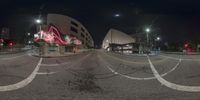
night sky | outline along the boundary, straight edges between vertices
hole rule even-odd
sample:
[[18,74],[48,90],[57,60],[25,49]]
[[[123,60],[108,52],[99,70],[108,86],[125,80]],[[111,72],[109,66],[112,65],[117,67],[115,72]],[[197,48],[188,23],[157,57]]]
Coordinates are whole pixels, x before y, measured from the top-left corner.
[[[84,0],[65,0],[61,1],[57,0],[19,0],[1,0],[0,3],[1,4],[0,9],[1,13],[0,18],[0,27],[9,27],[14,38],[19,39],[23,38],[25,33],[33,31],[34,23],[34,19],[36,19],[39,14],[55,13],[67,15],[72,17],[80,21],[88,30],[91,34],[94,40],[96,45],[100,45],[103,39],[107,32],[110,28],[114,28],[122,31],[129,34],[133,34],[137,32],[142,33],[145,27],[151,26],[152,30],[158,30],[162,37],[163,42],[169,41],[170,42],[184,41],[195,40],[200,40],[200,2],[194,2],[191,0],[187,1],[181,0],[147,0],[136,0],[138,1],[130,0],[94,0],[90,1]],[[115,17],[114,14],[120,14],[120,17]]]

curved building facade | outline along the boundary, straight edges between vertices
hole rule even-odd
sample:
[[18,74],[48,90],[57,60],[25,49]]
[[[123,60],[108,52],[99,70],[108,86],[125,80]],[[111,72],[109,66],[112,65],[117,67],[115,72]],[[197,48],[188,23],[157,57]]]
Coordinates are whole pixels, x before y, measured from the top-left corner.
[[108,48],[110,44],[117,44],[121,45],[124,44],[134,43],[137,41],[135,39],[123,32],[119,31],[115,29],[110,29],[106,35],[104,39],[102,44],[102,48],[107,49]]
[[57,14],[48,14],[47,17],[47,25],[48,25],[52,24],[56,26],[60,32],[60,33],[74,36],[78,38],[80,41],[81,39],[82,45],[85,49],[86,48],[94,47],[94,42],[92,37],[86,28],[78,21],[68,16]]

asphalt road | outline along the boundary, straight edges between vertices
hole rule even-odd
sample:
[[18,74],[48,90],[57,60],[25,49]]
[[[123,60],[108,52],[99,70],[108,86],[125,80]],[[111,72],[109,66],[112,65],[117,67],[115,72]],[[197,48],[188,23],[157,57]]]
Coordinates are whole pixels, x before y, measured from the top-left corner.
[[164,54],[154,56],[138,55],[129,55],[106,52],[98,50],[88,52],[66,57],[48,58],[40,58],[32,56],[27,52],[14,54],[0,55],[0,100],[200,100],[200,55],[186,55]]

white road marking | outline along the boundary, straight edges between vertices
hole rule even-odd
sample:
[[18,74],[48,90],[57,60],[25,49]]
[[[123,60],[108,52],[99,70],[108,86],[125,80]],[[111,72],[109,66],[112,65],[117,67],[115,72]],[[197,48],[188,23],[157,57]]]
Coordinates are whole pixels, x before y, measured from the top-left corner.
[[59,72],[38,72],[37,75],[49,75],[54,74]]
[[[38,72],[40,68],[43,58],[40,58],[40,59],[37,65],[32,73],[25,79],[17,83],[9,85],[4,86],[0,86],[0,92],[10,91],[19,89],[24,87],[31,83],[36,76],[37,74],[41,75],[46,73],[43,73]],[[52,74],[57,73],[55,72],[51,72],[49,73],[46,74]],[[82,59],[84,59],[90,55],[89,53],[88,55],[87,55]]]
[[41,66],[49,66],[49,67],[53,66],[57,66],[64,65],[68,64],[68,62],[64,63],[58,64],[41,64]]
[[[92,54],[88,54],[86,55],[82,58],[72,65],[67,67],[65,70],[70,68],[77,64],[79,64],[77,63],[85,59],[91,55]],[[69,62],[65,62],[67,63],[55,64],[41,64],[41,66],[45,66],[49,67],[53,66],[57,66],[69,64]],[[58,73],[59,72],[63,72],[61,71],[57,71],[55,72],[39,72],[36,74],[41,75],[49,75]]]
[[0,60],[7,60],[14,59],[25,56],[27,54],[22,54],[24,55],[14,56],[14,57],[2,58]]
[[25,79],[15,84],[13,84],[5,86],[0,86],[0,91],[7,91],[16,90],[24,87],[31,83],[36,76],[38,71],[39,71],[40,66],[42,62],[43,57],[42,59],[41,57],[37,65],[32,73]]
[[[118,72],[117,72],[114,70],[109,66],[111,64],[105,66],[109,69],[109,70],[115,74],[119,75],[126,78],[134,80],[149,80],[156,79],[155,75],[154,77],[146,77],[144,78],[134,77],[122,74]],[[163,77],[172,72],[178,67],[182,60],[180,59],[179,58],[179,62],[171,69],[167,72],[162,74],[161,76]],[[107,64],[109,64],[105,62],[107,61],[104,61],[100,56],[99,58]]]
[[175,90],[181,91],[192,92],[200,92],[200,86],[188,86],[176,84],[168,81],[161,77],[155,68],[150,59],[149,56],[147,56],[150,66],[154,75],[159,82],[163,85],[165,85],[165,86]]
[[[171,59],[178,60],[180,59],[178,58],[169,56],[163,55],[159,55],[159,56]],[[186,59],[182,58],[182,60],[193,61],[200,61],[200,59],[187,59],[189,58]]]
[[[120,61],[123,62],[136,64],[140,64],[144,65],[145,64],[150,64],[147,62],[143,62],[145,61],[141,62],[137,61],[133,61],[117,58],[119,57],[112,56],[108,54],[109,55],[105,54],[104,55],[112,58]],[[168,59],[163,59],[161,60],[156,61],[153,63],[157,63],[162,62]],[[103,53],[102,52],[102,54],[103,54]],[[146,57],[146,56],[145,55],[145,57]]]

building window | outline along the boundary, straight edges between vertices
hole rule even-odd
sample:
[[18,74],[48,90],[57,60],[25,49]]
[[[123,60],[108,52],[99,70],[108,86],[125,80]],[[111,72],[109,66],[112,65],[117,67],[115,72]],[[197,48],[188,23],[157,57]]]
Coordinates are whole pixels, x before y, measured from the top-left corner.
[[76,33],[78,33],[78,30],[76,28],[72,27],[71,26],[70,30]]
[[81,29],[84,33],[86,31],[81,27]]
[[71,20],[71,24],[77,27],[78,27],[78,24],[76,22],[72,21]]
[[82,32],[81,34],[81,37],[84,38],[85,38],[85,36]]

